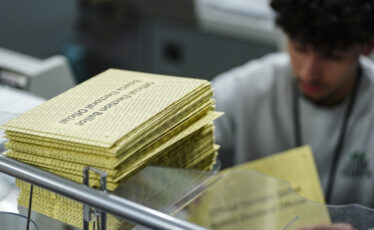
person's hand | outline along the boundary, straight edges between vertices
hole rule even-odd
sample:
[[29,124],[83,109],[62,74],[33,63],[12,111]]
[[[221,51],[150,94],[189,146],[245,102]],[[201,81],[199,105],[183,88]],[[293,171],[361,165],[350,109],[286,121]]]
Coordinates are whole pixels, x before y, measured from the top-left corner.
[[298,228],[295,230],[356,230],[350,224],[338,223],[334,224],[322,224],[307,226]]

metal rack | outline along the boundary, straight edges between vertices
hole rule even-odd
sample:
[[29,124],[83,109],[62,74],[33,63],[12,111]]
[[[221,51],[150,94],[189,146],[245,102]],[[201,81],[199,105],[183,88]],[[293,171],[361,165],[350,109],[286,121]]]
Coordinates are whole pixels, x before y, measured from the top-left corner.
[[107,213],[115,215],[137,224],[154,229],[175,229],[198,230],[205,230],[206,228],[199,226],[152,209],[123,198],[101,191],[93,189],[85,185],[74,182],[52,174],[12,159],[5,157],[7,156],[0,155],[0,172],[7,174],[35,185],[41,187],[79,202]]

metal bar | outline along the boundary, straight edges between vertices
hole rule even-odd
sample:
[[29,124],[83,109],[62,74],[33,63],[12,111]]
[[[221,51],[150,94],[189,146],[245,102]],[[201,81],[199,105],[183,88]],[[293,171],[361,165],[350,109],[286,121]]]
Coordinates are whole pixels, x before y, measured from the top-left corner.
[[89,187],[52,174],[4,156],[0,156],[0,172],[4,173],[44,188],[72,199],[120,217],[137,224],[154,229],[175,229],[198,230],[206,230],[206,228],[184,221],[136,203],[114,195],[95,190]]
[[[100,189],[105,193],[107,193],[106,184],[107,173],[93,167],[88,166],[83,169],[83,184],[89,187],[89,172],[92,171],[100,175]],[[96,218],[97,225],[99,230],[106,230],[106,213],[101,210],[99,210],[95,209],[94,211],[95,215],[97,214],[95,213],[99,213],[100,217],[99,216],[95,216]],[[83,230],[88,230],[89,228],[89,222],[91,221],[91,217],[90,212],[92,209],[91,207],[85,204],[83,206]],[[101,225],[99,225],[99,219],[102,219],[101,220]],[[89,215],[84,215],[88,212]]]
[[29,230],[31,214],[32,206],[33,190],[33,185],[30,186],[29,201],[28,212],[27,219],[26,230]]

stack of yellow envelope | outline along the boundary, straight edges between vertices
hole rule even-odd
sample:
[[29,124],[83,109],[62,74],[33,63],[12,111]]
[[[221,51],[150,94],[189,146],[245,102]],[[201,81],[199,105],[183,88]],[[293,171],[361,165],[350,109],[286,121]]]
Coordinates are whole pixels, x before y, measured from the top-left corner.
[[[213,120],[221,115],[214,111],[213,91],[210,82],[203,80],[110,69],[63,93],[35,108],[6,123],[2,126],[9,141],[6,145],[9,149],[7,156],[27,163],[72,180],[82,183],[83,179],[82,173],[84,167],[91,166],[108,173],[107,182],[108,189],[113,191],[130,176],[150,164],[206,170],[214,164],[217,153],[217,147],[214,142]],[[62,211],[57,216],[53,203],[60,199],[58,210],[70,209],[68,199],[60,198],[49,192],[43,195],[40,189],[36,192],[35,209],[44,214],[80,227],[81,215],[69,212],[70,217],[66,217]],[[28,195],[28,185],[21,182],[16,182],[22,189],[19,201],[21,205],[25,205]],[[100,182],[98,175],[90,174],[90,186],[99,186]],[[48,203],[52,207],[43,209]],[[42,197],[50,200],[41,202]],[[77,206],[77,210],[81,212],[81,206]]]

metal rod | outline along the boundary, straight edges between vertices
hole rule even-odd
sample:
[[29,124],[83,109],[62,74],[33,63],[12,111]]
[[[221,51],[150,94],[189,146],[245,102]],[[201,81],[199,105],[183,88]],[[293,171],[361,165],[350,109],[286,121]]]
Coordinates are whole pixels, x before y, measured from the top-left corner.
[[[89,223],[91,220],[91,216],[90,214],[91,210],[94,211],[95,215],[99,214],[99,216],[95,216],[98,228],[98,230],[106,230],[106,213],[101,210],[96,210],[98,209],[92,210],[92,208],[91,207],[85,204],[83,206],[83,230],[88,230],[89,228]],[[106,184],[107,173],[101,170],[97,169],[93,167],[88,166],[83,169],[83,184],[87,186],[89,186],[89,172],[92,171],[100,175],[100,190],[104,192],[105,193],[107,193]],[[99,219],[101,219],[101,226],[99,223]],[[89,215],[87,216],[84,214],[88,213]]]
[[7,174],[62,195],[72,199],[120,217],[137,224],[154,229],[175,229],[198,230],[206,230],[206,228],[176,218],[136,203],[114,195],[95,190],[91,188],[52,174],[20,162],[1,155],[0,158],[0,171]]
[[31,185],[30,188],[29,201],[28,212],[27,219],[26,230],[29,230],[29,227],[31,215],[32,204],[33,190],[33,185]]

